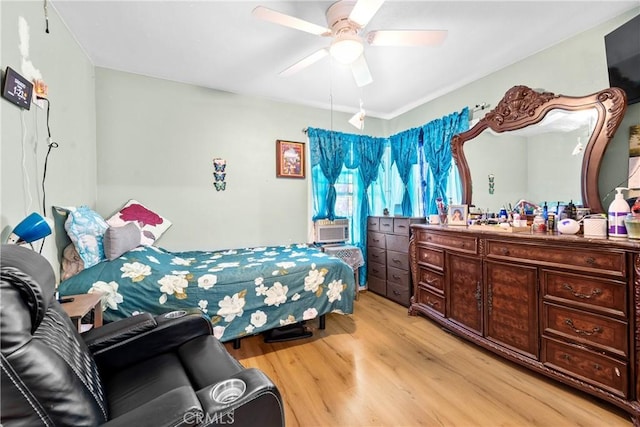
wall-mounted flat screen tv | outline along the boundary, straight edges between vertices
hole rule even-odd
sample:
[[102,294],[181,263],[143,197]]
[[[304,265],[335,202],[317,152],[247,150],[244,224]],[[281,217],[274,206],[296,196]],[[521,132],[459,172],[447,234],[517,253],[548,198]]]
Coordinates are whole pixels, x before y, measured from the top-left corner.
[[638,15],[615,30],[605,36],[605,44],[609,78],[610,87],[618,87],[624,90],[627,94],[628,104],[640,102],[640,15]]

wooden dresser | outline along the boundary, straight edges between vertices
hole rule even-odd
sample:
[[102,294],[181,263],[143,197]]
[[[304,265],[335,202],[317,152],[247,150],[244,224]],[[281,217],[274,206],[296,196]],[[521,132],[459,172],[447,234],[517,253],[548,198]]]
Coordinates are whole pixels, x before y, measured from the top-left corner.
[[409,313],[430,318],[454,333],[519,364],[622,407],[634,416],[636,425],[640,424],[639,384],[640,336],[640,242],[590,239],[579,236],[540,235],[521,233],[471,231],[465,228],[414,225],[410,248],[414,288]]
[[372,291],[408,307],[412,293],[412,282],[410,272],[409,253],[409,242],[412,224],[425,223],[425,218],[411,217],[369,216],[368,221],[367,244],[367,266],[368,290]]

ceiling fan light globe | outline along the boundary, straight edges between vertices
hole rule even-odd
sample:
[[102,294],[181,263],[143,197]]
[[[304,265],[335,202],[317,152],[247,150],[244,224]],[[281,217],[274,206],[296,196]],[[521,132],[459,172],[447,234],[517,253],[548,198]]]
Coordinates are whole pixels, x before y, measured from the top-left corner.
[[363,44],[358,38],[344,37],[345,38],[336,39],[331,45],[329,50],[332,57],[343,64],[348,65],[352,63],[361,56],[364,50]]

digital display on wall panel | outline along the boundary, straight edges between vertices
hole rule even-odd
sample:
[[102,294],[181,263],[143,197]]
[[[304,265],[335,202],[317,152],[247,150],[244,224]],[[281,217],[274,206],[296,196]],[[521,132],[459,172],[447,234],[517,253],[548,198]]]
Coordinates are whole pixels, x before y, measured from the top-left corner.
[[7,67],[4,77],[2,89],[2,96],[14,104],[20,107],[28,110],[30,109],[33,90],[33,84],[26,79],[10,67]]

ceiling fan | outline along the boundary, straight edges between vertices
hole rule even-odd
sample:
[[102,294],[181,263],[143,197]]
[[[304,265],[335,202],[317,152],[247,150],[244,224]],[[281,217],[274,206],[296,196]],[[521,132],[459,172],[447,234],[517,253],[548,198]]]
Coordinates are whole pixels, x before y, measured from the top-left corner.
[[448,32],[444,30],[376,30],[363,34],[363,30],[382,5],[385,0],[359,0],[355,2],[344,0],[340,0],[330,6],[326,12],[327,28],[262,6],[257,7],[251,12],[254,16],[260,19],[320,36],[332,38],[330,46],[319,50],[304,58],[281,72],[280,75],[285,76],[291,75],[313,64],[326,56],[330,55],[343,64],[350,65],[356,84],[360,87],[370,84],[373,80],[364,55],[364,39],[371,46],[432,46],[442,43]]

